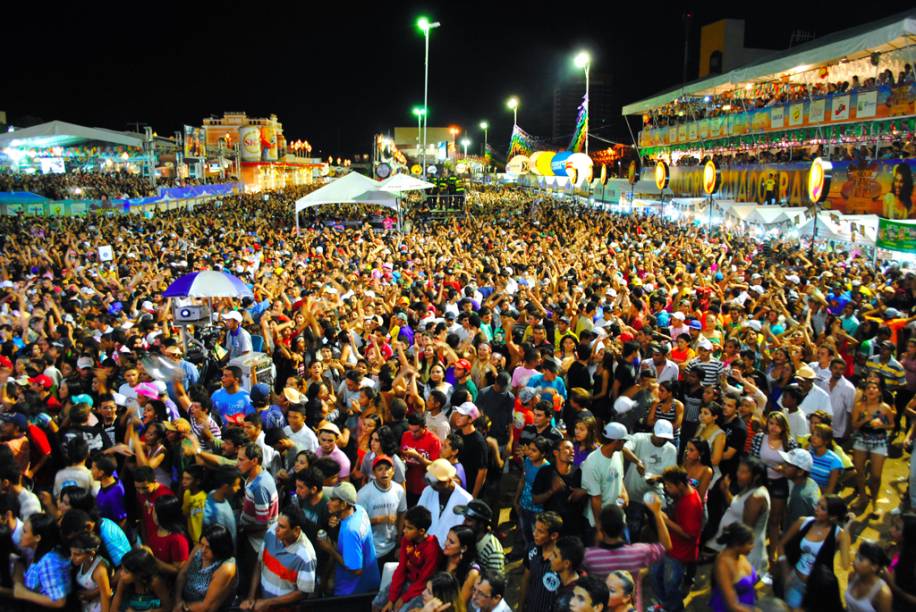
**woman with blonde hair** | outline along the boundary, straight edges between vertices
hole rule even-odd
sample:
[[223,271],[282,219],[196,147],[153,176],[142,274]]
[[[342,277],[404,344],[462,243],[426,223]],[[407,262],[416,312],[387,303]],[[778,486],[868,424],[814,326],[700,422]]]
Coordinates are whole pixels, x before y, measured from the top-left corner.
[[[888,431],[894,428],[896,412],[893,407],[882,399],[882,383],[878,381],[866,381],[862,395],[856,402],[853,409],[851,423],[853,434],[853,461],[856,472],[858,499],[854,508],[858,511],[863,511],[868,507],[869,503],[873,504],[873,513],[870,518],[877,518],[877,502],[881,488],[883,466],[888,454]],[[871,463],[866,477],[866,462]],[[866,484],[870,490],[870,496],[866,489]]]
[[498,373],[497,368],[491,363],[492,349],[488,343],[480,343],[475,350],[471,347],[473,354],[471,360],[472,366],[470,375],[477,388],[481,390],[491,385]]
[[635,612],[634,601],[635,582],[630,572],[622,570],[615,570],[608,573],[605,583],[608,588],[609,594],[608,604],[606,608],[609,612]]
[[758,458],[767,466],[767,489],[771,501],[768,529],[772,563],[775,552],[775,544],[779,539],[782,529],[789,492],[789,482],[782,472],[783,461],[780,452],[788,452],[797,447],[795,440],[791,433],[787,417],[781,412],[771,412],[767,417],[766,431],[756,434],[752,443],[750,456]]

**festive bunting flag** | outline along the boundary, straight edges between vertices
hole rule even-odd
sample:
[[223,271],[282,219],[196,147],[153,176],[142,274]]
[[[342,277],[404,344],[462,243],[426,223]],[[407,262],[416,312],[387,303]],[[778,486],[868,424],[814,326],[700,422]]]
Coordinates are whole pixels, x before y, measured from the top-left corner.
[[583,152],[588,131],[589,118],[588,117],[588,96],[586,94],[578,108],[578,114],[576,126],[568,149],[573,152]]
[[551,148],[549,141],[531,135],[526,132],[517,125],[515,125],[511,136],[508,153],[509,159],[518,154],[529,155],[533,152],[539,150],[545,150]]

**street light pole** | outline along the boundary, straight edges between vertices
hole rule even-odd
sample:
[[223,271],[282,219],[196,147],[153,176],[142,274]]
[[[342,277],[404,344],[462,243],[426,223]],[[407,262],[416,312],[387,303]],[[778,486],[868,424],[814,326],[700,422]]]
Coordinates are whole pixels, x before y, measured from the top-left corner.
[[467,159],[467,149],[470,144],[470,140],[467,138],[463,138],[461,142],[462,145],[464,150],[464,157],[466,161]]
[[417,23],[418,27],[423,31],[425,39],[424,78],[424,98],[423,107],[424,111],[423,118],[423,150],[421,156],[422,170],[422,175],[425,181],[427,176],[426,161],[427,139],[428,113],[428,84],[429,62],[429,48],[430,30],[440,26],[439,22],[430,23],[427,18],[421,17]]
[[507,103],[507,107],[513,111],[513,132],[517,125],[517,110],[519,106],[520,102],[517,96],[513,96],[508,99]]
[[[419,150],[421,147],[421,140],[422,122],[425,115],[425,108],[415,107],[413,109],[413,114],[417,117],[418,123],[417,145],[418,149],[418,155],[422,154]],[[425,169],[425,162],[424,167]]]
[[485,158],[486,157],[488,142],[488,128],[489,126],[487,121],[482,121],[479,126],[484,132],[484,139],[482,156]]

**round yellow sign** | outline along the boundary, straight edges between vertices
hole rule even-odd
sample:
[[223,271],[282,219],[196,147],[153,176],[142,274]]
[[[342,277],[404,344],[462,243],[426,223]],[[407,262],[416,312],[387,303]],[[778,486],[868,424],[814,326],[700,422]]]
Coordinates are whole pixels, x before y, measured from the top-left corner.
[[807,186],[808,197],[812,203],[819,203],[825,201],[829,192],[832,173],[832,163],[817,157],[812,163],[809,172]]
[[717,192],[720,186],[721,178],[721,174],[713,161],[708,161],[704,166],[703,183],[705,194],[711,195]]
[[668,186],[670,178],[668,164],[661,160],[657,162],[655,169],[655,182],[658,189],[663,190]]
[[635,184],[640,178],[640,169],[639,164],[636,160],[632,160],[628,166],[628,171],[627,175],[628,181],[631,185]]
[[607,166],[604,164],[602,164],[600,175],[600,182],[602,185],[606,185],[608,179],[607,172]]
[[422,168],[419,164],[415,164],[413,165],[412,165],[410,170],[413,175],[415,176],[419,176],[422,172]]

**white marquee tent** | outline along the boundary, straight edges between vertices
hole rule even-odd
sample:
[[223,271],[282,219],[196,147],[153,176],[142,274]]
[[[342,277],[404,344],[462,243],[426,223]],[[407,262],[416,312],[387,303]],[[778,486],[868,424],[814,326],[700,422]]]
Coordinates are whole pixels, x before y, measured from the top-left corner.
[[116,131],[102,128],[95,128],[83,126],[62,121],[51,121],[45,123],[0,134],[0,148],[21,146],[38,147],[67,146],[88,141],[96,141],[135,147],[142,147],[145,139],[143,134]]
[[382,191],[394,193],[399,193],[433,188],[435,186],[430,183],[406,174],[396,174],[377,184],[376,188]]
[[399,212],[399,205],[395,194],[380,190],[380,184],[375,181],[356,172],[351,172],[345,176],[337,179],[325,186],[297,200],[295,206],[296,225],[298,229],[298,213],[305,209],[326,204],[339,204],[348,203],[376,205],[392,209]]

